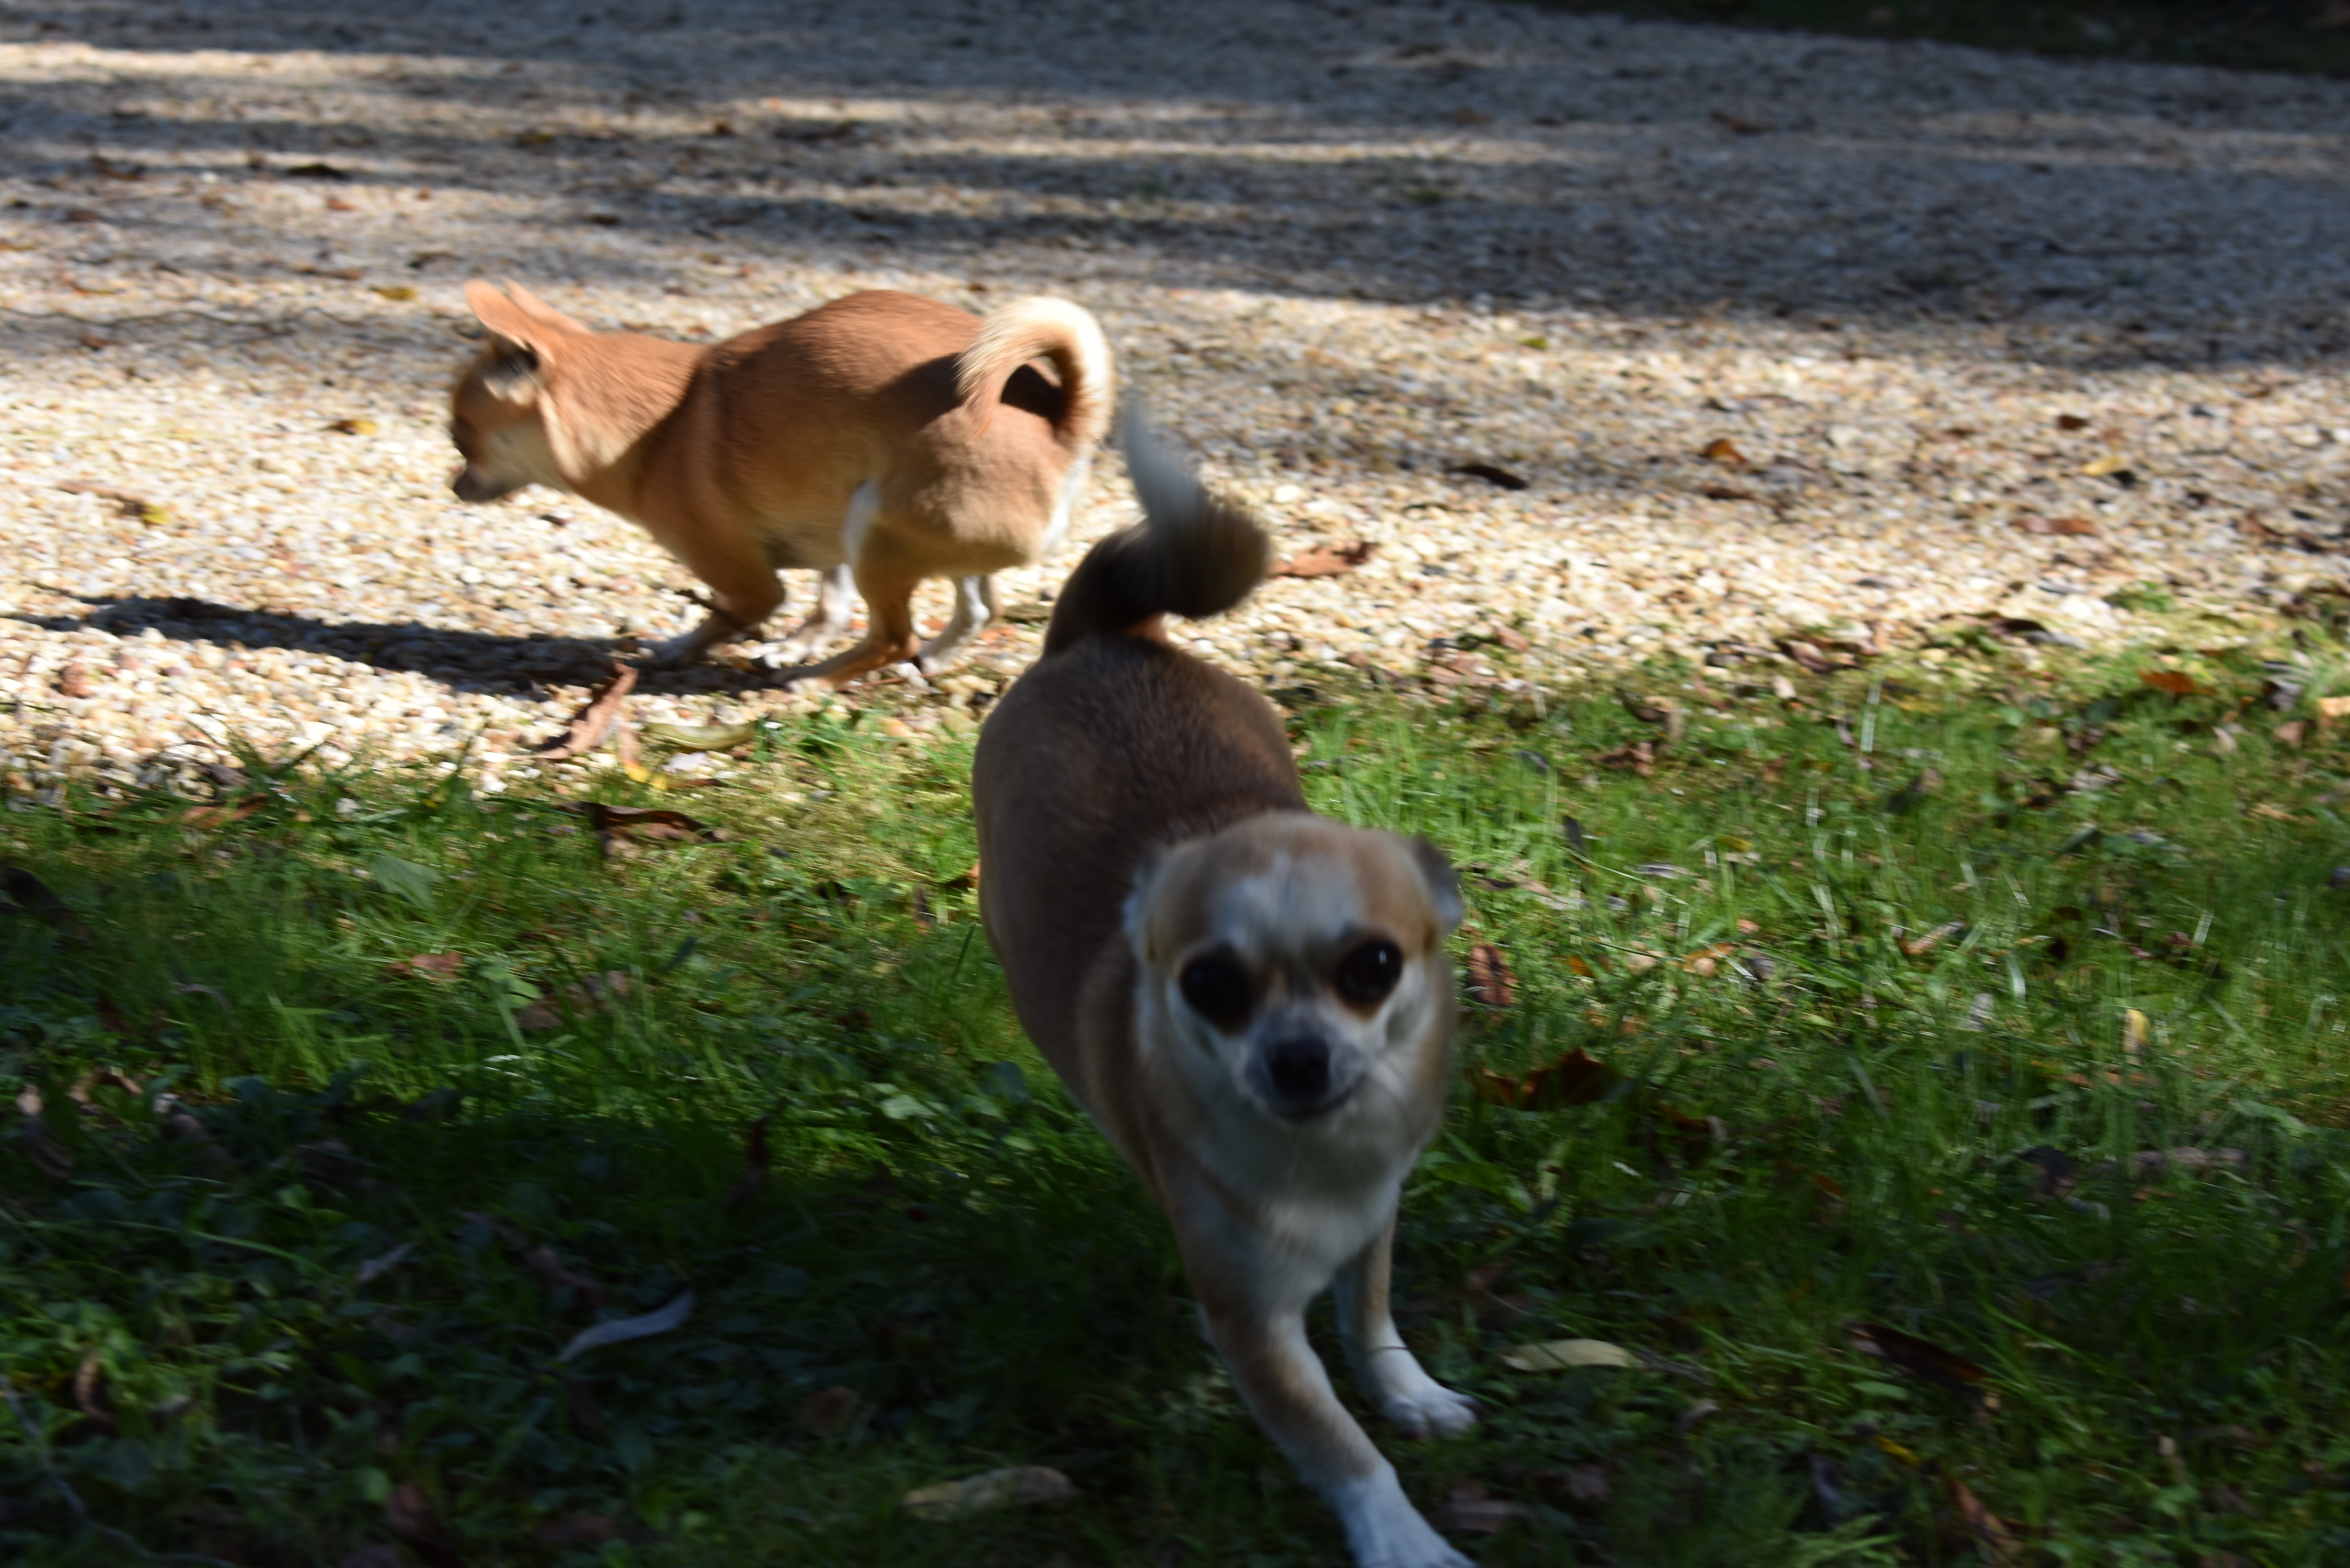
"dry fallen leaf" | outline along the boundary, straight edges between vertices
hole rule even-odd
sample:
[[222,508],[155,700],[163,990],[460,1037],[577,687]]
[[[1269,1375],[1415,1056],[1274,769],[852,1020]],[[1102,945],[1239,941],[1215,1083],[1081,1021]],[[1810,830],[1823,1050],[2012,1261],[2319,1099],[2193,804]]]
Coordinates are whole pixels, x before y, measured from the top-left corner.
[[546,1521],[533,1529],[530,1538],[534,1543],[545,1547],[600,1546],[618,1538],[618,1527],[611,1518],[601,1514],[583,1513]]
[[2147,686],[2178,698],[2208,694],[2206,689],[2199,685],[2192,676],[2183,671],[2164,670],[2148,670],[2142,672],[2141,680]]
[[2126,1009],[2124,1016],[2123,1044],[2126,1057],[2133,1063],[2140,1061],[2150,1042],[2150,1023],[2147,1014],[2138,1009]]
[[521,1260],[525,1267],[551,1289],[571,1289],[592,1310],[601,1310],[607,1293],[599,1282],[568,1269],[552,1245],[541,1244],[525,1252]]
[[1960,1395],[1979,1407],[1995,1407],[1996,1397],[1982,1386],[1988,1376],[1981,1366],[1940,1346],[1883,1324],[1865,1322],[1848,1324],[1847,1332],[1857,1351],[1885,1361],[1907,1374]]
[[918,1518],[934,1521],[949,1521],[1010,1507],[1056,1503],[1075,1497],[1076,1490],[1066,1475],[1044,1466],[1024,1466],[993,1470],[959,1481],[942,1483],[908,1492],[901,1501],[905,1510]]
[[[628,972],[613,969],[564,988],[563,997],[572,1013],[580,1015],[610,1011],[618,1000],[627,998],[633,987],[633,979]],[[564,1022],[563,1012],[549,1000],[543,998],[518,1008],[514,1016],[517,1027],[527,1032],[558,1028]]]
[[1454,1484],[1446,1501],[1429,1511],[1427,1521],[1440,1532],[1448,1534],[1489,1534],[1498,1532],[1513,1521],[1528,1515],[1532,1511],[1524,1504],[1490,1496],[1484,1484],[1471,1480]]
[[803,1430],[820,1438],[835,1437],[847,1429],[861,1407],[861,1400],[852,1389],[843,1386],[836,1386],[810,1393],[799,1402],[795,1414],[796,1422]]
[[375,286],[371,291],[388,301],[396,302],[411,302],[418,297],[418,291],[411,286],[397,285],[393,286]]
[[384,973],[392,977],[427,979],[444,981],[455,979],[463,965],[463,956],[456,952],[419,953],[387,964]]
[[395,1488],[386,1500],[384,1507],[385,1524],[394,1534],[413,1542],[438,1542],[441,1533],[441,1525],[430,1499],[419,1483],[410,1480]]
[[2329,724],[2350,717],[2350,696],[2334,696],[2317,699],[2316,705],[2320,724]]
[[1515,996],[1514,976],[1501,949],[1492,943],[1478,943],[1471,948],[1467,962],[1467,991],[1472,1000],[1484,1006],[1495,1008],[1508,1007],[1513,1003]]
[[588,753],[600,744],[619,713],[639,674],[635,667],[613,661],[608,680],[592,693],[589,700],[568,722],[564,735],[540,751],[542,760],[558,761]]
[[2106,477],[2120,472],[2128,466],[2128,458],[2119,453],[2109,453],[2085,463],[2078,471],[2085,477]]
[[1701,455],[1708,461],[1730,466],[1743,467],[1748,465],[1748,459],[1731,439],[1724,437],[1713,440],[1702,451]]
[[357,436],[369,436],[377,433],[379,426],[374,420],[362,418],[346,418],[331,421],[327,428],[333,432]]
[[61,695],[70,700],[88,698],[91,693],[91,681],[89,672],[86,667],[78,663],[69,663],[60,670],[57,679],[57,688]]
[[86,481],[68,481],[57,483],[57,488],[67,493],[91,495],[115,503],[121,515],[153,524],[167,521],[168,514],[161,504],[130,491]]
[[2019,1545],[2004,1522],[1988,1510],[1960,1479],[1953,1475],[1948,1478],[1950,1497],[1967,1528],[1975,1537],[1980,1552],[1986,1561],[1999,1563],[2013,1561]]
[[2077,431],[2088,428],[2092,422],[2087,417],[2068,413],[2057,415],[2054,421],[2059,430],[2066,431]]
[[2309,722],[2303,720],[2293,720],[2279,725],[2272,732],[2272,738],[2279,743],[2291,748],[2297,748],[2306,737]]
[[2097,531],[2095,524],[2087,519],[2077,517],[2043,518],[2031,514],[2015,519],[2013,526],[2019,530],[2034,535],[2072,536],[2080,535],[2094,535]]
[[1615,1069],[1578,1048],[1521,1075],[1513,1076],[1481,1068],[1473,1085],[1480,1097],[1495,1104],[1523,1110],[1549,1110],[1569,1106],[1592,1104],[1605,1096],[1619,1077]]
[[763,1115],[753,1125],[746,1137],[743,1171],[729,1189],[723,1200],[727,1206],[737,1206],[749,1200],[764,1184],[769,1159],[767,1137],[770,1117]]
[[759,724],[755,720],[734,724],[701,726],[656,722],[641,726],[641,734],[648,742],[693,751],[724,751],[750,743],[757,738]]
[[691,1318],[695,1303],[695,1293],[688,1289],[664,1306],[650,1313],[597,1324],[576,1334],[558,1355],[557,1361],[567,1363],[595,1348],[671,1332]]
[[1470,462],[1451,466],[1446,472],[1457,475],[1478,478],[1504,490],[1522,491],[1530,487],[1531,482],[1512,471],[1484,462]]
[[1376,545],[1369,542],[1364,541],[1342,545],[1317,545],[1274,564],[1267,571],[1270,577],[1308,578],[1338,576],[1366,565],[1376,554]]
[[1917,937],[1897,937],[1897,945],[1906,957],[1918,957],[1929,953],[1943,940],[1964,930],[1966,927],[1964,922],[1952,921]]
[[1523,1372],[1556,1371],[1580,1367],[1635,1368],[1640,1364],[1635,1353],[1609,1342],[1589,1339],[1565,1339],[1520,1346],[1499,1356],[1503,1366]]

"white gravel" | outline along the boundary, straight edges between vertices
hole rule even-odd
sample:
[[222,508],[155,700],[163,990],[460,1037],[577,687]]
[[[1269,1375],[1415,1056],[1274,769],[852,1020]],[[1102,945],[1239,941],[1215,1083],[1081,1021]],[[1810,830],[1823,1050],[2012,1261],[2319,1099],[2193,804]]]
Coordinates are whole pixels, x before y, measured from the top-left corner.
[[[620,637],[670,635],[693,618],[685,576],[630,527],[559,494],[467,508],[448,494],[443,389],[466,353],[463,279],[513,275],[588,321],[714,338],[861,286],[905,286],[968,305],[1053,291],[1097,311],[1136,383],[1218,479],[1262,503],[1289,550],[1370,540],[1378,554],[1346,576],[1278,582],[1201,646],[1276,683],[1343,661],[1449,678],[1549,680],[1656,654],[1756,658],[1790,633],[1881,647],[1994,612],[2092,643],[2156,629],[2106,594],[2154,583],[2254,637],[2279,601],[2337,582],[2350,510],[2350,84],[1573,16],[1525,5],[931,3],[588,8],[590,0],[355,12],[125,3],[0,12],[0,465],[14,483],[0,563],[0,775],[22,792],[75,768],[143,772],[225,759],[232,733],[265,751],[429,757],[473,736],[494,778],[574,707]],[[779,705],[754,653],[729,665],[647,680],[639,717],[733,718]],[[1033,656],[1034,621],[1000,631],[940,695],[881,688],[903,725],[931,728]],[[1066,556],[1004,586],[1033,607],[1092,538],[1132,514],[1116,464],[1103,464]],[[1501,626],[1532,643],[1465,654],[1431,641]],[[1449,470],[1470,462],[1523,477],[1520,492]],[[2094,534],[2025,533],[2023,519],[2075,520]]]

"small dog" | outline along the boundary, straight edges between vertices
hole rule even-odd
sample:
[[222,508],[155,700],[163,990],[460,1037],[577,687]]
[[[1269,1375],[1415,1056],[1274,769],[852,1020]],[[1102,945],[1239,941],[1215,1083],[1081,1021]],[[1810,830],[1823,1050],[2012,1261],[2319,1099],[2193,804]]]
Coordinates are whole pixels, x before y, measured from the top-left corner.
[[1416,1435],[1461,1432],[1475,1423],[1475,1406],[1431,1379],[1399,1339],[1388,1312],[1390,1255],[1400,1184],[1440,1122],[1451,1070],[1452,979],[1442,942],[1462,914],[1455,873],[1429,843],[1336,824],[1307,811],[1281,719],[1263,695],[1165,641],[1163,617],[1215,615],[1240,601],[1265,572],[1267,537],[1251,518],[1213,500],[1129,411],[1125,447],[1147,521],[1096,544],[1062,590],[1040,659],[1002,697],[983,726],[972,771],[983,919],[1024,1028],[1170,1217],[1206,1328],[1252,1411],[1337,1514],[1361,1568],[1470,1568],[1409,1502],[1389,1463],[1339,1402],[1305,1333],[1305,1310],[1335,1280],[1341,1335],[1359,1388],[1382,1414]]
[[[451,435],[465,461],[452,488],[466,502],[492,501],[532,482],[568,491],[639,524],[710,587],[707,619],[656,651],[660,661],[683,661],[757,628],[783,604],[779,568],[814,568],[824,574],[816,610],[791,640],[804,659],[847,630],[851,580],[869,609],[863,643],[794,676],[835,684],[908,659],[928,674],[948,666],[983,629],[996,609],[990,573],[1036,562],[1059,545],[1113,403],[1111,354],[1097,322],[1081,306],[1051,297],[1014,300],[985,317],[903,292],[863,291],[708,348],[587,327],[509,282],[503,291],[477,279],[465,296],[491,337],[453,388]],[[946,628],[919,644],[910,599],[922,579],[956,578],[955,609]],[[1058,384],[1030,363],[1051,364]]]

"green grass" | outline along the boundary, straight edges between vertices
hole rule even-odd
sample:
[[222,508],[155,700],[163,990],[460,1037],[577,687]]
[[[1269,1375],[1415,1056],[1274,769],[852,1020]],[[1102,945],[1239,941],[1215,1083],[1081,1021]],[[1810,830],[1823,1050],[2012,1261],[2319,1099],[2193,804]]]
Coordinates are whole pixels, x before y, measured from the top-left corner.
[[[332,1564],[404,1525],[418,1563],[704,1564],[1335,1563],[1339,1533],[1239,1408],[1195,1329],[1166,1227],[1018,1034],[973,916],[964,742],[916,745],[829,713],[780,726],[733,786],[666,797],[608,778],[606,799],[684,806],[729,835],[608,857],[556,798],[481,797],[432,773],[286,774],[236,822],[188,825],[182,801],[84,798],[0,815],[14,909],[0,909],[0,1091],[38,1090],[46,1114],[0,1122],[0,1366],[41,1448],[0,1411],[0,1557],[43,1565],[140,1562],[127,1543],[251,1564]],[[2262,701],[2258,665],[2187,658],[2210,692],[2175,701],[2142,682],[2143,657],[2043,677],[1981,646],[1954,649],[1947,676],[1840,674],[1790,706],[1735,670],[1635,683],[1688,709],[1687,734],[1643,776],[1602,761],[1658,732],[1607,692],[1486,712],[1370,693],[1290,694],[1310,792],[1333,815],[1429,834],[1469,870],[1462,949],[1494,944],[1515,971],[1514,1003],[1464,1010],[1462,1074],[1444,1133],[1407,1192],[1397,1287],[1406,1336],[1490,1412],[1478,1436],[1428,1445],[1380,1436],[1423,1503],[1471,1480],[1528,1511],[1473,1550],[1495,1564],[2312,1563],[2350,1561],[2350,978],[2335,731],[2275,737],[2342,680],[2330,653],[2303,659],[2292,713]],[[1015,1462],[1055,1465],[1081,1489],[1072,1505],[939,1526],[896,1506],[909,1488]],[[1521,1111],[1474,1090],[1580,1049],[1609,1070],[1591,1102]],[[1984,1369],[1981,1389],[1860,1355],[1852,1324],[1890,1324]],[[1637,1370],[1511,1371],[1504,1351],[1559,1336],[1607,1339],[1642,1353]],[[660,1307],[692,1289],[683,1328],[556,1361],[581,1327]],[[2242,1165],[2137,1175],[2099,1162],[2173,1147],[2242,1150]],[[746,1138],[764,1116],[771,1170],[741,1202]],[[854,1391],[845,1427],[803,1408],[834,1387]],[[452,979],[390,969],[437,952],[463,955]],[[43,1467],[71,1485],[110,1535],[82,1527]],[[1963,1495],[2004,1521],[1987,1543],[1963,1520]],[[2048,1150],[2076,1162],[2070,1192],[2047,1191]]]
[[1926,38],[1991,48],[2343,76],[2350,73],[2350,13],[2326,0],[1539,0],[1552,8],[1894,38]]

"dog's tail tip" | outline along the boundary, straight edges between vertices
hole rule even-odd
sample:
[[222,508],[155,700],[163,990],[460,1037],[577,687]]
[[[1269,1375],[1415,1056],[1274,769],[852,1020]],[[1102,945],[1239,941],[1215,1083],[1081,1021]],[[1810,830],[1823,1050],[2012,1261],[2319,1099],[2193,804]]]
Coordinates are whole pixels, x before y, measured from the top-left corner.
[[1014,299],[988,314],[955,367],[957,400],[985,420],[1012,373],[1032,359],[1047,358],[1059,375],[1066,407],[1059,423],[1063,439],[1080,451],[1099,440],[1108,428],[1115,392],[1113,358],[1105,335],[1091,312],[1071,301],[1045,295]]
[[1169,613],[1195,620],[1225,612],[1244,600],[1265,576],[1271,545],[1265,530],[1249,512],[1207,491],[1178,452],[1155,430],[1139,404],[1129,400],[1121,416],[1122,447],[1145,519],[1097,543],[1064,586],[1045,639],[1047,654],[1092,633],[1124,633]]

